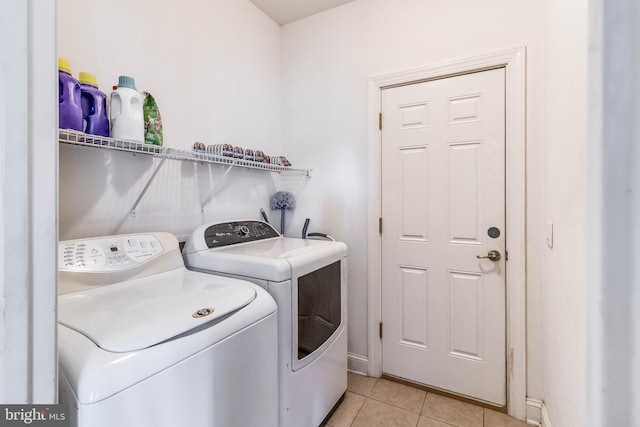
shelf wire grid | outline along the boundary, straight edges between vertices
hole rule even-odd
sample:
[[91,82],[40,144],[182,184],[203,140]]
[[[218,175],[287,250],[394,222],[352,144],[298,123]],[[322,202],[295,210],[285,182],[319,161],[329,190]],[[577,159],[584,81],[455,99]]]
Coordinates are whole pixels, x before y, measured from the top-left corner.
[[292,167],[252,161],[236,158],[215,155],[204,152],[182,150],[174,148],[160,146],[133,141],[112,138],[88,134],[73,130],[59,129],[59,142],[61,143],[142,154],[151,155],[155,157],[184,161],[188,161],[241,167],[285,174],[311,176],[311,169],[297,169]]

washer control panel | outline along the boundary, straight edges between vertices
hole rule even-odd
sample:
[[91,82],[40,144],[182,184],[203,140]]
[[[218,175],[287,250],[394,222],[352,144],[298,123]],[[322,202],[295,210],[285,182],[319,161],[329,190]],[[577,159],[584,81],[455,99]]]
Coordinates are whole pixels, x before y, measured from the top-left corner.
[[208,248],[213,248],[254,241],[277,237],[281,235],[270,225],[261,221],[256,221],[248,220],[246,221],[238,221],[214,224],[208,227],[204,232],[204,238]]
[[67,241],[59,243],[58,266],[59,270],[93,272],[109,272],[127,269],[144,263],[164,251],[160,242],[154,235],[138,234],[113,237]]

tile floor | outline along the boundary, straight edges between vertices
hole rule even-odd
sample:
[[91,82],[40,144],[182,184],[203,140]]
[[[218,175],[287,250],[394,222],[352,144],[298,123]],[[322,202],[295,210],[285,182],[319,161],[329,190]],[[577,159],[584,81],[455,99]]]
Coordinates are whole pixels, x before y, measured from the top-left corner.
[[349,372],[348,377],[348,388],[344,399],[325,426],[336,427],[452,427],[526,427],[525,423],[501,413],[397,383],[383,379],[377,379],[356,374]]

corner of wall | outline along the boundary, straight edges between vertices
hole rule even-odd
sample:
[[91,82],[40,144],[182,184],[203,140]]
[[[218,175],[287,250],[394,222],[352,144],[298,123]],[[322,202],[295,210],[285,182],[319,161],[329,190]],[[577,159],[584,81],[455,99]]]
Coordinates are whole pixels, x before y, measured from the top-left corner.
[[353,353],[348,353],[348,370],[356,373],[364,375],[368,375],[368,368],[369,362],[367,356],[365,356]]
[[542,427],[552,427],[549,417],[547,409],[545,405],[544,401],[536,399],[531,398],[527,398],[526,403],[526,420],[527,425]]

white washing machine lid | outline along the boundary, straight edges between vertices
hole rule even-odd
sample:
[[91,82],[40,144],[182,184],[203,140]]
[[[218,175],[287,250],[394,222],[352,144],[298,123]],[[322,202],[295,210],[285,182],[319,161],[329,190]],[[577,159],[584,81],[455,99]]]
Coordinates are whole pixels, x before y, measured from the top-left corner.
[[112,352],[126,352],[144,349],[166,341],[200,327],[206,327],[206,324],[241,309],[256,299],[256,292],[250,285],[216,276],[193,272],[181,268],[176,270],[96,288],[59,297],[59,322],[85,336],[102,349]]

